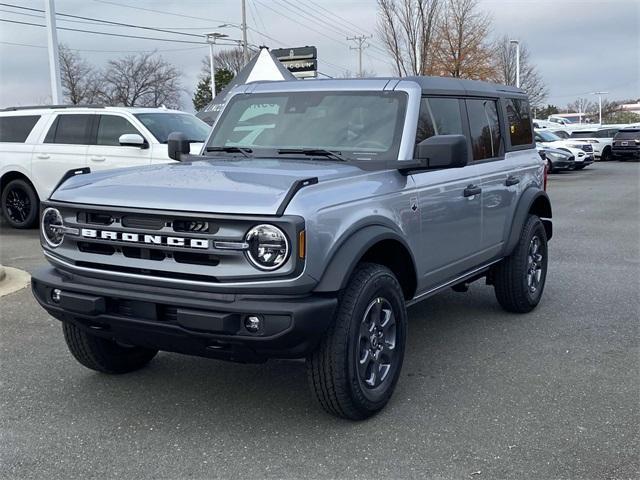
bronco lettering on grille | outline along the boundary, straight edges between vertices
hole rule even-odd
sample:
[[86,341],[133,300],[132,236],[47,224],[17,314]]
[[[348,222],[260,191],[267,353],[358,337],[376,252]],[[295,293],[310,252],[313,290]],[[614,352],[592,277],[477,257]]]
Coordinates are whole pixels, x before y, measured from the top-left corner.
[[81,236],[87,238],[149,244],[152,245],[160,245],[184,247],[190,248],[205,249],[209,248],[209,240],[158,235],[140,234],[134,233],[99,230],[83,228],[81,231]]

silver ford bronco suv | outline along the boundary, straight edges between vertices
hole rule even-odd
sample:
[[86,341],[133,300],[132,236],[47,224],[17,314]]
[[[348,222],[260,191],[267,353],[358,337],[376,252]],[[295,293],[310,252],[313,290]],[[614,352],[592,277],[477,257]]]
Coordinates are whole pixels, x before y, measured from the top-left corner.
[[170,135],[169,152],[179,163],[94,173],[71,171],[42,206],[41,233],[45,257],[51,265],[34,273],[32,287],[36,300],[61,322],[70,353],[84,366],[105,373],[125,373],[144,367],[160,350],[242,362],[260,362],[270,358],[306,358],[310,386],[324,410],[341,417],[361,420],[381,410],[389,400],[400,376],[407,339],[407,307],[448,288],[465,292],[469,283],[484,278],[506,311],[528,313],[539,303],[545,286],[552,213],[545,187],[546,167],[535,149],[529,105],[523,90],[475,81],[429,77],[389,79],[319,80],[246,84],[235,89],[199,155],[189,155],[189,139],[177,132]]

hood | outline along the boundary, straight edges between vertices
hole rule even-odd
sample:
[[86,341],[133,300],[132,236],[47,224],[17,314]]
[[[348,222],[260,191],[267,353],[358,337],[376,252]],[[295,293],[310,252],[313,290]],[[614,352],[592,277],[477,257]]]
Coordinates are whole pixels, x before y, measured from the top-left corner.
[[295,181],[315,177],[321,182],[337,178],[342,179],[363,174],[363,170],[350,164],[327,161],[311,161],[276,159],[208,159],[191,162],[165,164],[139,168],[128,168],[81,175],[71,178],[52,194],[51,200],[92,205],[227,214],[275,215],[282,202]]

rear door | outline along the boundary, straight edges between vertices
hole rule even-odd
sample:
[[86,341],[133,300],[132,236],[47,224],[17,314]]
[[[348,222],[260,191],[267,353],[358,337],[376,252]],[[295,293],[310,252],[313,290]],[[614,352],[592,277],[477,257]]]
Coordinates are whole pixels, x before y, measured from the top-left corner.
[[467,111],[472,148],[473,161],[479,171],[482,194],[481,208],[482,212],[482,233],[479,239],[480,250],[479,255],[481,261],[489,261],[499,254],[502,250],[505,229],[513,213],[517,191],[517,185],[521,179],[519,174],[510,161],[505,158],[505,148],[501,126],[498,101],[494,98],[471,98],[466,100]]
[[70,112],[55,115],[41,144],[35,145],[32,162],[32,175],[34,182],[38,183],[39,190],[44,192],[47,198],[65,173],[73,169],[86,167],[86,157],[93,121],[96,115],[89,113],[76,113]]
[[149,165],[151,160],[151,151],[148,138],[145,148],[130,146],[120,146],[119,137],[124,134],[137,134],[144,138],[146,137],[124,116],[113,113],[96,114],[96,120],[92,137],[92,141],[87,152],[88,160],[87,164],[93,171],[145,165]]
[[[461,274],[477,265],[477,256],[481,231],[481,197],[480,193],[470,194],[479,181],[477,167],[471,164],[463,168],[459,168],[420,172],[413,175],[418,193],[417,200],[421,221],[420,246],[421,250],[418,258],[420,281],[419,289],[424,291],[439,285]],[[417,143],[434,135],[453,134],[466,134],[466,119],[462,102],[459,98],[445,97],[430,97],[422,99],[416,139]]]

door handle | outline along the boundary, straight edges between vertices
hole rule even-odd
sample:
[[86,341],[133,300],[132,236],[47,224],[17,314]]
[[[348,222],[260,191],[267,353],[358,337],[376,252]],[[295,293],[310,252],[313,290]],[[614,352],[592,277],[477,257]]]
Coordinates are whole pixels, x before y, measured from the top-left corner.
[[466,187],[464,191],[464,197],[470,197],[481,194],[482,190],[482,188],[472,184]]
[[505,182],[506,187],[507,186],[511,186],[516,185],[520,183],[520,179],[517,177],[513,176],[509,175],[511,176],[508,176]]
[[95,156],[90,157],[91,160],[97,162],[102,162],[106,160],[106,157],[100,156],[101,157]]
[[38,159],[48,159],[51,157],[47,154],[40,154],[42,153],[36,154],[36,156]]

